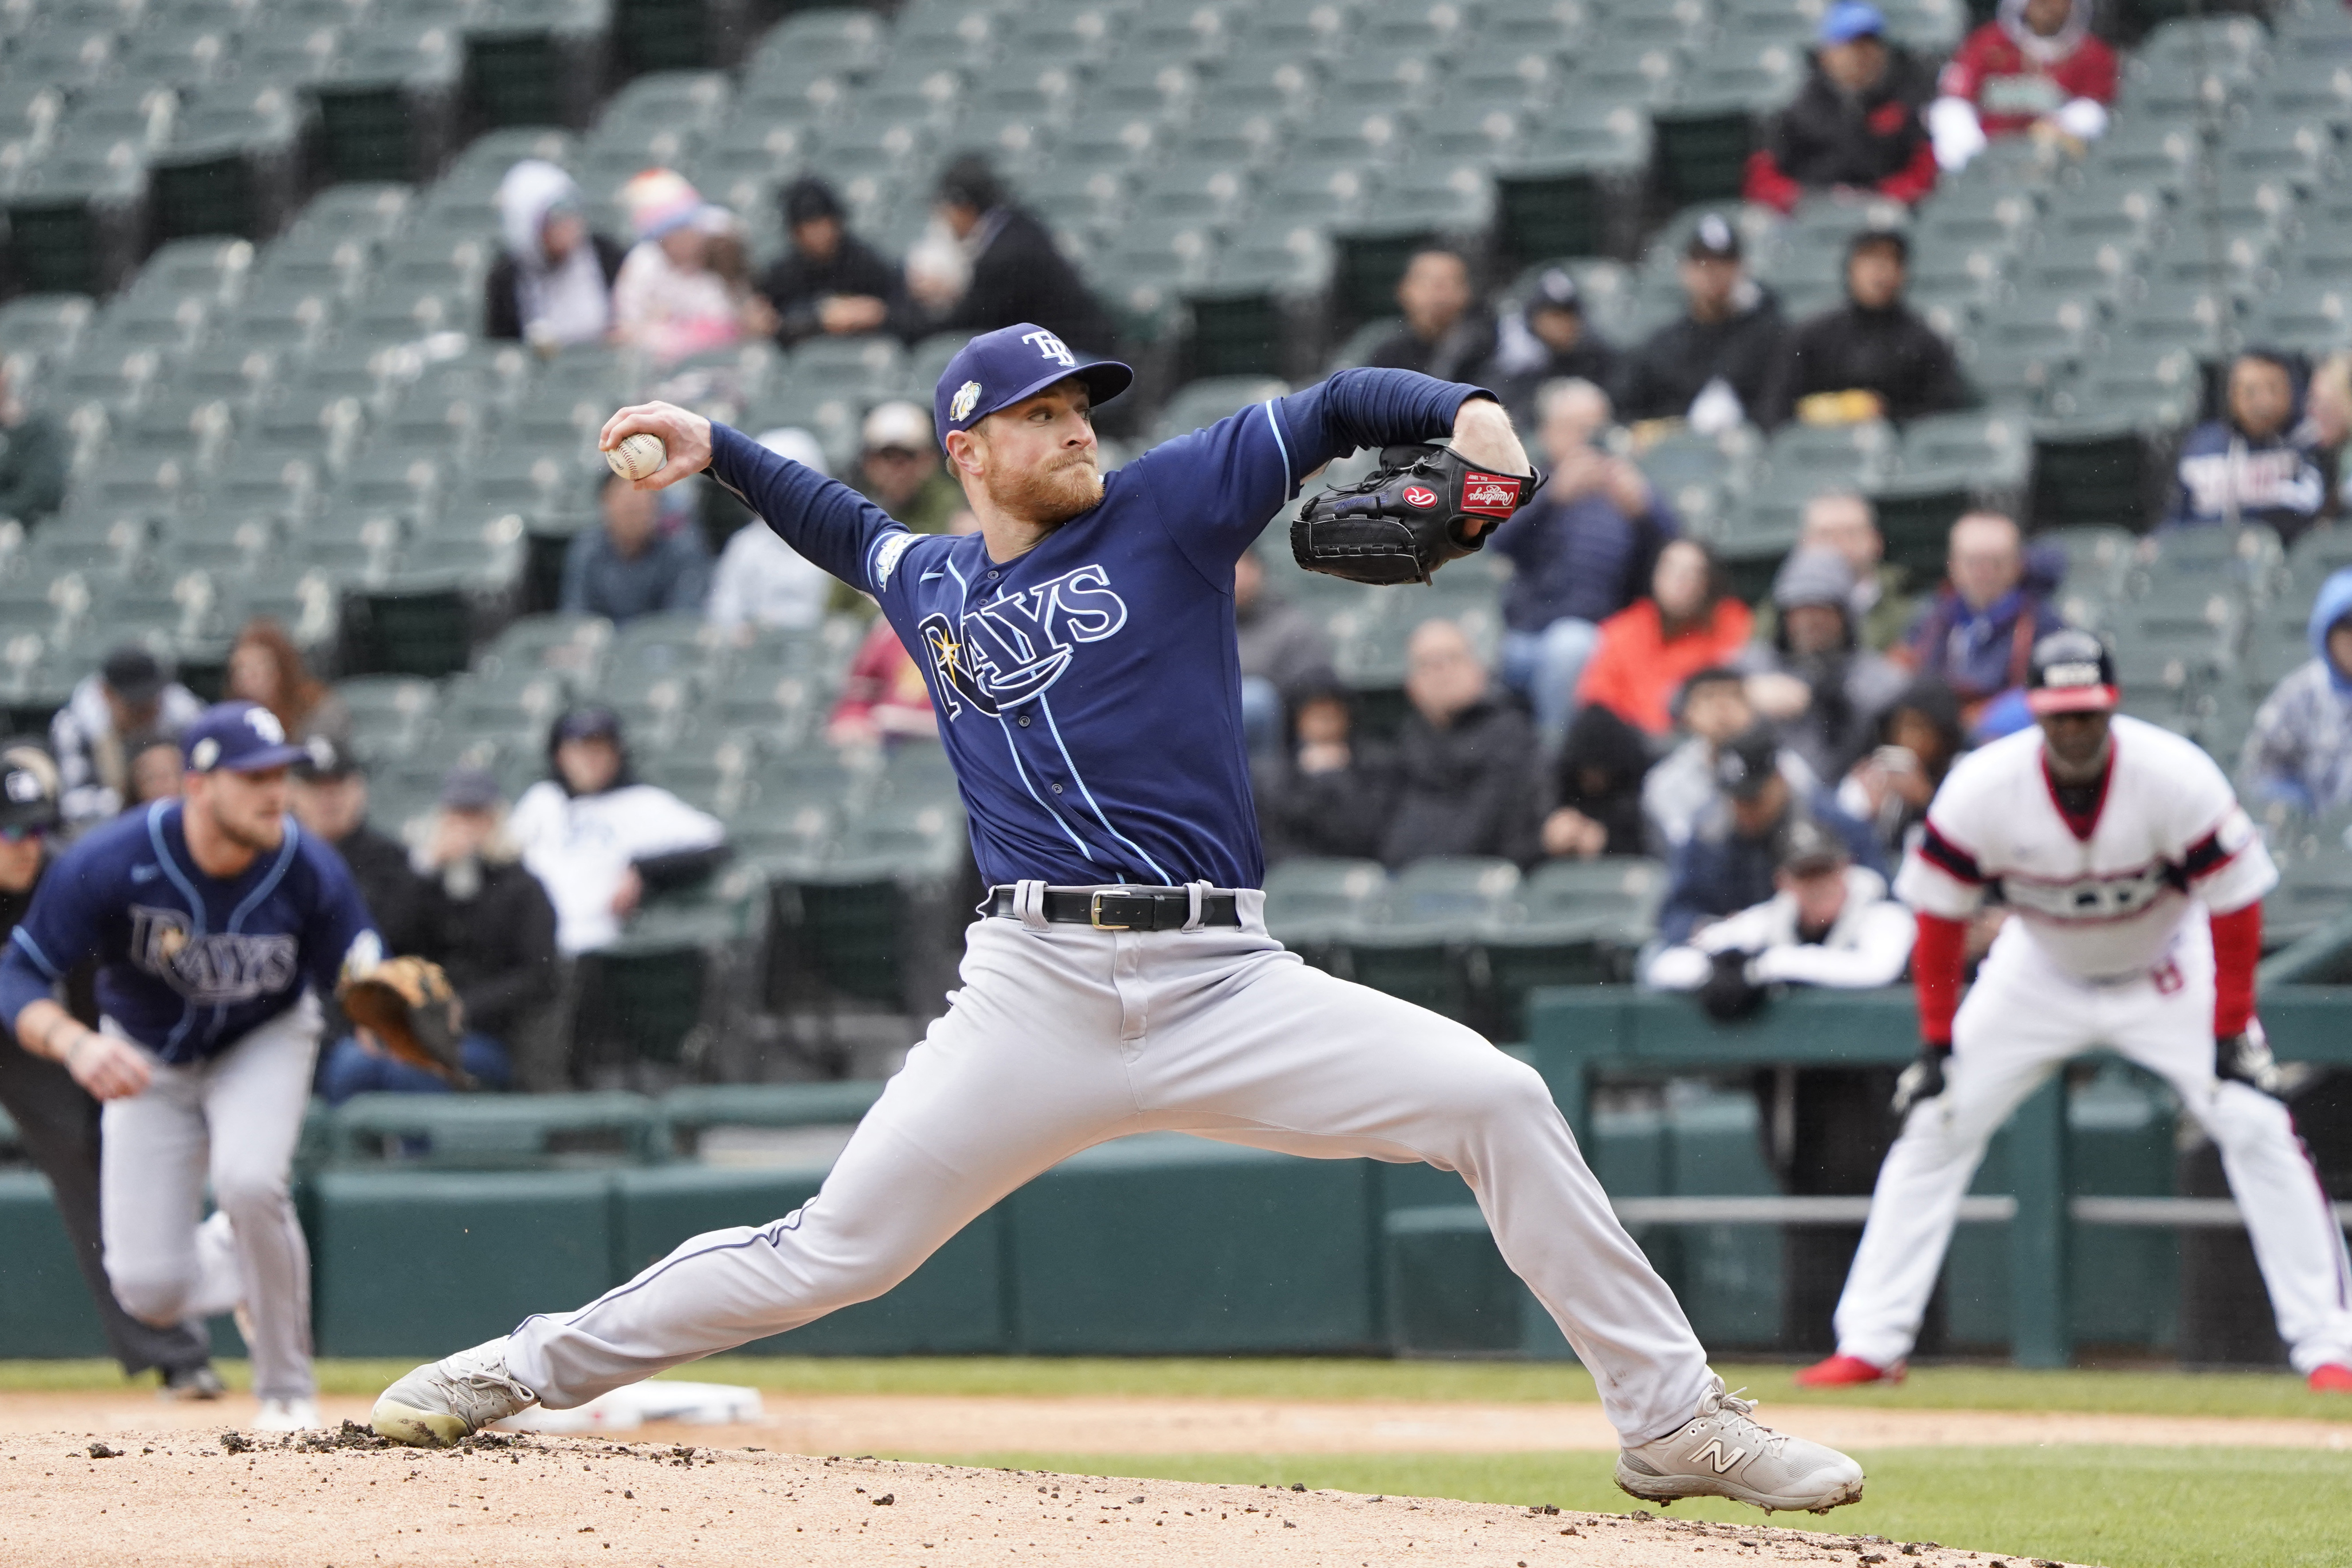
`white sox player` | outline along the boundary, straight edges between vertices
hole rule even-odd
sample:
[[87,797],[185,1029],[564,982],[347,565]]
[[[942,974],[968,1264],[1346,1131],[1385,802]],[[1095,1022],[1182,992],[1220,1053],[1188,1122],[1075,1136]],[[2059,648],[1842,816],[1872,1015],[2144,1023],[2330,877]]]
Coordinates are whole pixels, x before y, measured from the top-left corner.
[[960,990],[852,1138],[816,1199],[768,1226],[705,1234],[584,1309],[529,1318],[509,1335],[415,1370],[378,1401],[375,1429],[409,1443],[447,1444],[534,1401],[557,1408],[885,1292],[956,1231],[1016,1186],[1080,1150],[1133,1131],[1171,1130],[1310,1157],[1425,1161],[1465,1175],[1508,1259],[1563,1327],[1623,1439],[1620,1484],[1654,1500],[1717,1494],[1778,1509],[1824,1510],[1861,1496],[1861,1467],[1831,1449],[1760,1427],[1712,1372],[1676,1301],[1620,1226],[1539,1077],[1454,1022],[1306,966],[1266,933],[1241,720],[1232,595],[1234,562],[1307,476],[1344,452],[1452,434],[1466,458],[1510,476],[1529,468],[1506,416],[1484,391],[1399,371],[1352,370],[1167,443],[1108,477],[1098,472],[1090,407],[1129,384],[1127,366],[1079,363],[1051,331],[1020,324],[974,339],[946,369],[936,396],[937,427],[982,531],[963,537],[914,535],[850,490],[725,428],[662,404],[622,411],[603,432],[606,448],[640,430],[662,437],[670,458],[651,487],[708,468],[802,553],[870,594],[924,667],[991,894],[969,933]]
[[[1799,1375],[1812,1387],[1900,1378],[1934,1285],[1962,1195],[1995,1129],[2069,1057],[2103,1045],[2167,1079],[2219,1147],[2294,1366],[2317,1389],[2352,1392],[2352,1273],[2333,1210],[2284,1105],[2269,1092],[2276,1075],[2253,1012],[2262,898],[2277,880],[2273,863],[2220,768],[2193,742],[2121,714],[2111,657],[2097,637],[2071,629],[2048,635],[2032,649],[2028,696],[2038,726],[2000,739],[1960,761],[1931,803],[1922,840],[1906,859],[1895,890],[1918,914],[1913,961],[1924,1047],[1897,1091],[1905,1128],[1881,1169],[1865,1231],[1835,1314],[1839,1352]],[[1999,889],[2012,911],[1961,1001],[1964,923]]]

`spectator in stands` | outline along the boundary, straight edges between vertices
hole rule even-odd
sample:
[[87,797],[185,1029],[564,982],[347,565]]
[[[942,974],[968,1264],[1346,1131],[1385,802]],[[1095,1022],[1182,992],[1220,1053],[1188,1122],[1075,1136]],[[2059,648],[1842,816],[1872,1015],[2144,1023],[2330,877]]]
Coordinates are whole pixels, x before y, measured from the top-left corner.
[[1752,1012],[1769,985],[1787,984],[1859,990],[1893,984],[1903,975],[1916,932],[1910,910],[1892,898],[1883,874],[1854,863],[1845,839],[1801,816],[1789,823],[1778,840],[1771,896],[1760,902],[1695,928],[1686,942],[1662,949],[1651,958],[1643,978],[1656,989],[1698,993],[1712,1016],[1733,1019]]
[[876,618],[847,669],[841,694],[827,721],[826,740],[835,747],[884,747],[912,740],[937,740],[937,719],[921,670],[886,619]]
[[2306,624],[2314,658],[2284,677],[2261,705],[2244,745],[2241,772],[2252,796],[2309,815],[2323,815],[2352,802],[2352,567],[2333,573],[2320,587]]
[[526,158],[509,170],[497,191],[504,248],[485,280],[485,335],[494,339],[524,341],[543,354],[566,346],[604,342],[614,326],[612,291],[626,252],[616,241],[590,232],[583,214],[581,194],[571,175],[548,161]]
[[954,159],[941,174],[937,189],[937,213],[969,260],[969,279],[959,297],[937,301],[938,319],[916,324],[921,331],[981,333],[1015,323],[1033,322],[1052,331],[1076,351],[1098,353],[1111,348],[1116,335],[1109,319],[1040,220],[1013,202],[983,156],[969,154]]
[[147,734],[131,737],[126,743],[128,782],[123,810],[131,811],[154,801],[178,798],[183,793],[184,767],[179,741],[165,734]]
[[1470,376],[1492,359],[1497,344],[1496,320],[1478,300],[1468,263],[1461,253],[1447,247],[1431,245],[1410,257],[1394,292],[1403,323],[1400,330],[1375,346],[1366,357],[1366,365],[1416,371],[1450,381]]
[[[1722,749],[1758,722],[1747,693],[1747,679],[1738,668],[1718,665],[1692,674],[1676,697],[1676,720],[1685,738],[1651,768],[1643,782],[1642,803],[1649,853],[1664,858],[1688,839],[1700,816],[1714,804],[1717,791],[1716,771]],[[1799,754],[1784,744],[1778,753],[1778,766],[1799,797],[1809,796],[1820,781]]]
[[1854,577],[1844,557],[1833,552],[1801,549],[1788,556],[1776,576],[1771,595],[1778,616],[1772,638],[1751,646],[1742,658],[1750,702],[1822,780],[1839,779],[1874,742],[1881,716],[1908,684],[1906,673],[1884,656],[1860,647],[1850,613]]
[[2269,524],[2291,545],[2321,515],[2328,501],[2328,486],[2311,453],[2294,439],[2296,413],[2293,370],[2284,359],[2268,350],[2250,349],[2240,353],[2230,366],[2224,417],[2198,426],[2183,441],[2165,526]]
[[1876,748],[1855,763],[1838,788],[1838,802],[1848,814],[1871,825],[1890,866],[1897,863],[1923,830],[1927,805],[1952,766],[1969,747],[1957,697],[1939,680],[1928,677],[1912,682],[1879,719]]
[[1679,537],[1663,545],[1651,576],[1651,594],[1602,622],[1599,642],[1583,669],[1576,694],[1579,704],[1601,703],[1652,736],[1664,736],[1672,728],[1671,699],[1696,671],[1730,661],[1749,639],[1754,618],[1748,606],[1735,596],[1711,552],[1695,541]]
[[550,730],[548,778],[530,786],[517,802],[506,826],[524,864],[541,881],[556,913],[557,949],[569,957],[610,945],[647,892],[701,880],[716,869],[728,853],[722,824],[664,789],[635,780],[619,717],[609,709],[582,706],[563,713]]
[[1937,97],[1924,112],[1939,166],[1948,173],[1960,170],[1995,137],[2022,133],[2079,150],[2105,132],[2117,85],[2117,60],[2111,47],[2092,34],[2094,0],[2000,0],[1996,16],[1968,37],[1941,70]]
[[648,613],[700,613],[709,594],[710,564],[700,530],[688,522],[665,526],[660,492],[638,490],[626,479],[614,473],[604,478],[599,493],[603,526],[580,530],[567,546],[560,598],[562,613],[604,616],[618,625]]
[[[787,544],[762,519],[754,515],[730,537],[712,572],[707,615],[716,626],[747,635],[757,628],[810,629],[822,623],[835,580]],[[813,435],[796,426],[769,430],[757,437],[761,447],[823,474],[828,472],[824,449]]]
[[1286,693],[1288,704],[1287,745],[1253,762],[1253,784],[1267,863],[1298,857],[1376,858],[1381,854],[1396,786],[1395,760],[1389,749],[1356,732],[1353,696],[1335,677],[1323,669]]
[[[526,1030],[541,1027],[560,990],[554,911],[540,881],[520,862],[520,852],[506,833],[506,805],[495,778],[484,770],[459,766],[445,778],[432,827],[411,863],[416,875],[415,952],[443,965],[464,1009],[459,1066],[473,1086],[503,1089],[513,1078],[514,1047]],[[451,1080],[395,1059],[363,1028],[331,1046],[320,1075],[320,1092],[333,1105],[361,1092],[448,1092]]]
[[1669,944],[1687,943],[1708,924],[1769,899],[1790,826],[1808,819],[1843,845],[1853,863],[1883,873],[1883,862],[1868,829],[1839,809],[1834,801],[1818,788],[1800,795],[1778,766],[1780,744],[1769,728],[1759,723],[1719,749],[1716,761],[1717,797],[1670,859],[1669,886],[1660,914],[1659,935]]
[[1244,732],[1252,756],[1280,746],[1285,714],[1285,693],[1300,689],[1331,670],[1333,653],[1328,637],[1312,616],[1267,586],[1264,561],[1254,548],[1244,552],[1235,563],[1233,591]]
[[1411,707],[1398,742],[1398,790],[1380,857],[1392,868],[1432,856],[1493,856],[1527,865],[1538,857],[1538,789],[1532,732],[1524,713],[1493,695],[1486,669],[1461,626],[1449,620],[1433,619],[1417,626],[1408,641],[1405,690]]
[[334,847],[347,865],[390,953],[413,952],[418,940],[419,890],[404,845],[369,824],[369,783],[358,759],[341,742],[316,736],[305,743],[306,757],[292,769],[289,809],[303,830]]
[[776,341],[785,348],[816,335],[852,335],[883,331],[903,310],[903,281],[899,269],[846,228],[845,209],[833,187],[819,176],[804,175],[785,187],[778,201],[792,249],[771,267],[761,281],[761,291],[777,314]]
[[2327,356],[2314,369],[2306,389],[2304,419],[2293,437],[2296,444],[2310,453],[2327,492],[2317,520],[2331,522],[2340,520],[2352,506],[2352,353],[2338,353]]
[[1501,672],[1506,684],[1530,702],[1543,741],[1557,746],[1576,710],[1578,683],[1601,636],[1601,624],[1634,603],[1654,575],[1660,550],[1679,532],[1679,522],[1637,467],[1597,444],[1612,416],[1608,395],[1590,380],[1570,379],[1548,384],[1542,395],[1539,435],[1551,468],[1534,501],[1496,530],[1491,544],[1515,569],[1504,590]]
[[1621,373],[1620,413],[1629,421],[1686,420],[1699,435],[1717,435],[1735,427],[1760,407],[1782,353],[1787,326],[1775,296],[1745,271],[1739,231],[1720,213],[1703,215],[1686,242],[1678,274],[1688,304],[1685,316],[1655,331],[1628,356]]
[[1833,191],[1872,193],[1914,203],[1934,189],[1938,166],[1920,112],[1933,92],[1933,75],[1906,51],[1887,42],[1883,15],[1864,0],[1837,0],[1822,16],[1808,78],[1793,100],[1776,115],[1746,168],[1745,198],[1788,213],[1809,193]]
[[[1855,583],[1847,608],[1860,647],[1883,654],[1898,645],[1916,616],[1916,608],[1904,588],[1906,575],[1902,568],[1884,562],[1885,545],[1870,500],[1853,490],[1832,489],[1812,496],[1804,507],[1797,549],[1833,552],[1846,562]],[[1777,635],[1777,613],[1769,603],[1759,613],[1757,636],[1768,642]]]
[[277,718],[289,738],[299,742],[321,735],[340,742],[348,738],[351,720],[344,703],[326,684],[310,675],[301,653],[281,624],[268,616],[255,616],[245,625],[229,652],[226,673],[226,696],[259,703]]
[[62,778],[61,811],[68,831],[76,832],[122,810],[130,786],[128,742],[131,737],[153,733],[175,738],[203,710],[203,705],[185,687],[170,679],[154,654],[142,645],[128,642],[109,652],[100,671],[79,680],[50,724],[50,747]]
[[1907,237],[1894,230],[1874,229],[1854,236],[1845,257],[1847,303],[1801,322],[1790,335],[1760,420],[1774,426],[1796,416],[1809,424],[1839,424],[1880,417],[1900,421],[1965,406],[1971,395],[1950,346],[1903,300],[1909,251]]
[[763,336],[768,313],[762,301],[755,310],[710,264],[711,239],[729,231],[735,220],[722,209],[707,205],[692,184],[673,171],[654,168],[634,177],[621,190],[636,238],[614,281],[612,301],[614,336],[643,350],[658,365],[737,342],[754,325]]
[[1647,738],[1606,707],[1594,706],[1580,710],[1570,726],[1551,769],[1550,805],[1541,820],[1540,841],[1544,855],[1555,858],[1591,858],[1605,855],[1632,856],[1645,852],[1645,830],[1642,803],[1643,780],[1653,760]]
[[1582,293],[1573,275],[1557,266],[1542,271],[1525,302],[1498,319],[1496,352],[1479,376],[1523,425],[1540,418],[1539,395],[1544,386],[1560,379],[1580,379],[1606,389],[1616,385],[1620,356],[1597,334],[1587,321]]
[[859,490],[884,511],[916,532],[948,532],[957,515],[966,508],[962,490],[941,465],[930,410],[910,400],[894,400],[877,405],[863,421]]
[[2004,693],[2021,690],[2033,642],[2065,624],[2046,595],[2056,584],[2029,574],[2021,537],[2014,521],[1999,512],[1972,511],[1955,521],[1949,537],[1947,582],[1933,599],[1895,657],[1915,673],[1941,679],[1959,700],[1963,721],[1973,733],[1989,705]]
[[64,503],[71,442],[49,416],[28,409],[12,384],[4,365],[0,365],[0,519],[14,518],[29,528],[56,511]]

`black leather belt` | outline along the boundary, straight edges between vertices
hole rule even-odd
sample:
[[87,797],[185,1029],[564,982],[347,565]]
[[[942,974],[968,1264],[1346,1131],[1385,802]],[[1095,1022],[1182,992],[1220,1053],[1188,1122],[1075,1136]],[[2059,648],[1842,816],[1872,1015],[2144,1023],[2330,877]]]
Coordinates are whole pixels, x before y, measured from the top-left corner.
[[[1164,931],[1183,929],[1192,919],[1192,894],[1186,888],[1150,887],[1101,889],[1048,888],[1042,892],[1041,913],[1048,922],[1086,925],[1100,930],[1129,931]],[[1242,922],[1234,892],[1207,891],[1201,898],[1201,925],[1238,928]],[[990,916],[1019,919],[1016,888],[1000,884],[992,888],[984,910]]]

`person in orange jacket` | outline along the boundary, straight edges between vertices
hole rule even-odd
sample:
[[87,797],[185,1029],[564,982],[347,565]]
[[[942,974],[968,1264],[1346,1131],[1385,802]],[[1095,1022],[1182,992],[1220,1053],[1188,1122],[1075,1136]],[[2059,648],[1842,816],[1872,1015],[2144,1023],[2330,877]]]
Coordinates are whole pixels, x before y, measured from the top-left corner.
[[1578,687],[1579,704],[1601,703],[1652,736],[1664,737],[1673,729],[1671,700],[1683,682],[1698,670],[1728,662],[1750,639],[1754,616],[1747,605],[1733,595],[1714,556],[1698,542],[1678,538],[1663,548],[1652,575],[1651,595],[1602,622],[1597,648],[1585,667]]

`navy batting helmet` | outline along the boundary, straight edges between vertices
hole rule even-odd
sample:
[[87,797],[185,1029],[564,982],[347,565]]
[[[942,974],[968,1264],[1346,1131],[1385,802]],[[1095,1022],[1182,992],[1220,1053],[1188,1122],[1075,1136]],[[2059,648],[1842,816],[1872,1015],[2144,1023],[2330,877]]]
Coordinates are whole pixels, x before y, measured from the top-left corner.
[[2086,631],[2070,628],[2043,636],[2032,649],[2027,681],[2027,705],[2034,715],[2066,712],[2113,711],[2120,701],[2113,653],[2104,640]]

